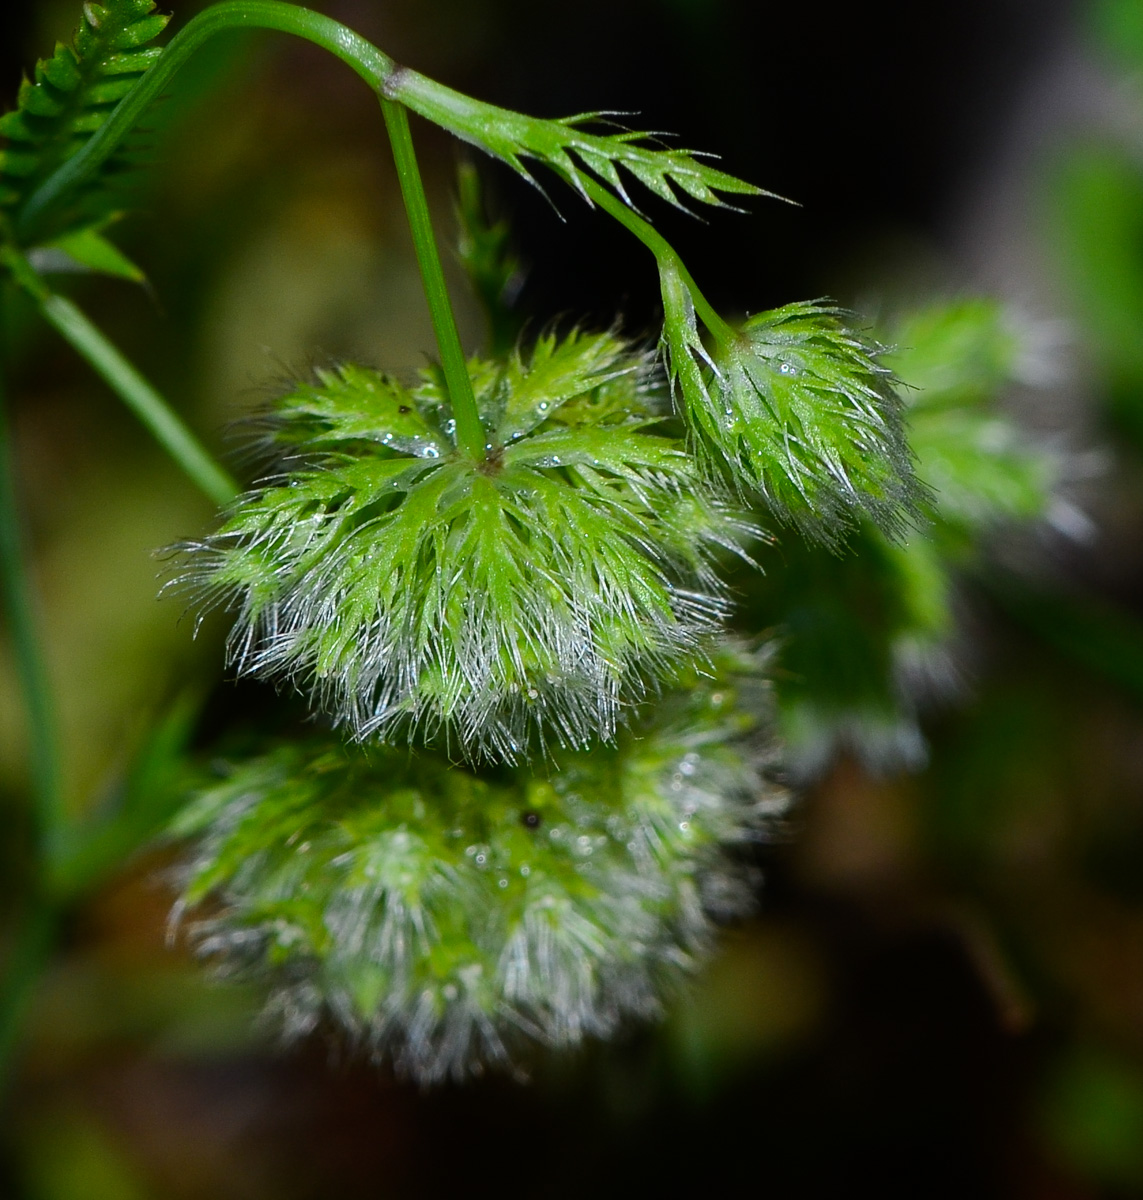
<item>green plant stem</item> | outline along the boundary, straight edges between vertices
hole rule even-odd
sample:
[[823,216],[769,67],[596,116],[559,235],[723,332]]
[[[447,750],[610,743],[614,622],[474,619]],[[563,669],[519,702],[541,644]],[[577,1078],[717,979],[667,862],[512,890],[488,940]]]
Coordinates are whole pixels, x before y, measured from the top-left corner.
[[37,223],[48,210],[92,176],[134,128],[149,105],[166,90],[173,76],[204,43],[217,34],[228,30],[262,28],[293,34],[322,47],[347,64],[377,92],[398,68],[394,61],[363,38],[336,21],[296,5],[267,0],[228,0],[210,7],[191,20],[172,40],[161,56],[79,152],[66,161],[28,198],[17,218],[15,232],[20,245],[33,244]]
[[54,708],[37,630],[32,593],[26,569],[19,510],[12,439],[3,390],[0,385],[0,588],[28,729],[31,778],[37,841],[45,858],[52,853],[63,824],[62,778]]
[[[19,516],[14,450],[0,368],[0,599],[11,644],[28,731],[34,850],[28,871],[33,880],[33,891],[0,970],[0,1091],[7,1083],[11,1061],[36,983],[53,952],[57,925],[54,908],[40,893],[48,871],[63,842],[65,829],[61,764],[54,706],[39,638]],[[0,355],[3,347],[3,329],[0,325]]]
[[[339,22],[300,7],[271,0],[227,0],[200,13],[171,42],[162,55],[83,148],[56,171],[28,198],[16,221],[16,236],[25,245],[33,237],[37,223],[60,199],[89,179],[114,151],[183,64],[208,39],[225,30],[263,28],[294,34],[331,52],[350,66],[379,94],[393,146],[400,181],[457,426],[458,443],[473,457],[484,456],[484,437],[446,289],[404,108],[384,97],[385,86],[399,70],[395,61]],[[55,297],[45,315],[85,355],[162,439],[172,438],[174,431],[163,425],[159,412],[150,401],[147,386],[123,360],[95,342],[91,328],[64,302]],[[182,438],[180,461],[186,470],[190,449]],[[196,481],[204,481],[200,462],[196,467]]]
[[2,965],[3,987],[0,991],[0,1092],[4,1091],[9,1083],[13,1056],[38,983],[55,950],[59,923],[58,911],[49,901],[33,898],[31,907],[22,920]]
[[634,212],[611,192],[589,176],[584,175],[581,180],[582,188],[589,198],[637,237],[654,255],[660,266],[675,270],[690,291],[696,311],[713,336],[720,342],[732,343],[737,337],[736,332],[717,312],[704,297],[679,255],[660,233],[647,221]]
[[0,251],[0,263],[8,267],[14,279],[36,302],[45,318],[81,355],[119,396],[196,486],[219,507],[225,507],[239,492],[237,484],[214,460],[162,397],[72,302],[52,292],[23,256],[9,246]]
[[485,457],[485,437],[450,302],[409,127],[407,111],[403,106],[382,97],[381,104],[393,151],[402,193],[441,358],[441,362],[456,424],[457,441],[470,457],[479,460]]
[[220,507],[226,507],[240,491],[234,480],[218,465],[157,392],[72,302],[61,296],[50,294],[40,300],[40,308],[47,321],[76,349],[134,413],[186,475],[207,497]]

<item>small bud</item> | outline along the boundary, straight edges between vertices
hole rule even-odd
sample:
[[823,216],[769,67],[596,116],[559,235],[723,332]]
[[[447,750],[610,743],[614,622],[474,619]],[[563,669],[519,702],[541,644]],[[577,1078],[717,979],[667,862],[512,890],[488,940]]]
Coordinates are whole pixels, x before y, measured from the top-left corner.
[[904,431],[903,409],[892,372],[878,361],[883,349],[843,326],[838,309],[816,302],[791,304],[750,317],[738,331],[725,327],[708,353],[699,337],[690,286],[667,264],[661,273],[666,316],[664,336],[671,372],[696,449],[717,473],[728,476],[739,489],[758,492],[775,518],[798,529],[806,538],[832,546],[864,515],[890,536],[900,536],[909,522],[918,520],[924,489],[916,480]]

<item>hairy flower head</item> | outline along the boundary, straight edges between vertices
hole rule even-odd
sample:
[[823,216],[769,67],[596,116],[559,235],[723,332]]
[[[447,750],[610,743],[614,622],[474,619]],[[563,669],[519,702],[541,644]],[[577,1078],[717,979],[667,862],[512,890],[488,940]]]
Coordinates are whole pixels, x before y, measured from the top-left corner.
[[281,475],[239,498],[219,532],[186,547],[183,581],[238,612],[228,651],[239,672],[295,682],[357,737],[439,736],[462,757],[515,760],[532,736],[573,747],[614,735],[620,709],[699,651],[726,611],[725,591],[712,568],[718,548],[738,549],[751,528],[698,475],[681,445],[646,428],[656,419],[645,385],[645,361],[611,334],[542,338],[526,361],[519,353],[500,364],[474,360],[469,366],[490,443],[487,461],[476,463],[454,448],[454,425],[442,387],[431,372],[413,389],[359,366],[324,371],[280,400],[264,422],[264,445],[279,458]]
[[751,875],[727,850],[762,833],[784,806],[784,795],[764,781],[767,695],[757,655],[720,655],[717,678],[691,677],[609,748],[561,752],[546,774],[519,768],[485,776],[447,765],[439,756],[340,744],[328,739],[286,744],[227,769],[224,777],[202,789],[174,824],[175,835],[197,838],[177,912],[212,897],[218,907],[190,925],[199,950],[239,974],[269,975],[273,990],[269,1011],[288,1036],[305,1034],[325,1018],[358,1045],[425,1084],[506,1062],[529,1040],[557,1048],[611,1033],[625,1017],[648,1017],[708,951],[716,918],[743,911],[751,903]]
[[709,352],[700,339],[690,286],[680,273],[664,263],[662,273],[665,319],[664,337],[672,378],[697,450],[717,473],[729,477],[740,490],[757,492],[774,518],[797,528],[806,538],[832,546],[864,516],[893,537],[916,517],[924,489],[916,482],[904,428],[904,408],[891,371],[878,360],[883,349],[843,325],[841,310],[819,302],[794,303],[749,317],[738,330],[723,327]]

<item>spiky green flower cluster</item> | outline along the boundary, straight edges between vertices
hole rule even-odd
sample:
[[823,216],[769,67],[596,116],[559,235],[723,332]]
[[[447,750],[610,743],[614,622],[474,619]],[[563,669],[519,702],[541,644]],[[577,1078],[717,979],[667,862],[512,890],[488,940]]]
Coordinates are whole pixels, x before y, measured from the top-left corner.
[[328,1017],[357,1043],[423,1084],[465,1075],[487,1064],[506,1064],[522,1042],[567,1047],[590,1035],[610,1034],[625,1017],[652,1015],[682,978],[706,955],[716,920],[749,907],[751,874],[727,849],[763,835],[784,806],[784,795],[763,777],[770,753],[762,731],[768,700],[759,654],[722,653],[715,679],[692,675],[608,749],[560,753],[546,775],[519,768],[482,775],[444,765],[440,759],[387,748],[358,749],[327,739],[285,744],[228,769],[224,778],[203,788],[177,821],[173,833],[200,839],[186,873],[181,905],[194,907],[213,897],[221,907],[191,925],[198,948],[232,970],[271,974],[275,987],[269,1010],[289,1037],[303,1034]]
[[664,341],[673,380],[697,450],[707,463],[743,490],[757,492],[774,518],[795,527],[807,539],[832,546],[864,516],[891,536],[898,536],[917,515],[923,492],[915,478],[903,421],[904,405],[895,388],[895,376],[878,358],[885,350],[842,324],[840,309],[820,302],[795,303],[752,316],[738,329],[712,329],[715,344],[709,352],[700,338],[689,282],[668,263],[661,266],[665,314]]
[[1049,520],[1068,533],[1083,527],[1083,517],[1060,496],[1060,456],[1035,444],[997,409],[997,399],[1016,383],[1044,378],[1044,364],[1034,359],[1027,330],[1020,330],[1003,307],[991,301],[966,300],[933,305],[906,315],[890,332],[900,348],[889,361],[905,382],[911,444],[917,457],[917,473],[934,495],[926,532],[893,543],[867,521],[851,539],[852,554],[843,557],[812,546],[787,546],[783,571],[764,580],[754,619],[783,627],[786,637],[777,689],[779,720],[791,770],[800,778],[818,775],[841,748],[858,754],[873,769],[921,766],[927,751],[918,720],[919,707],[956,689],[958,676],[953,645],[958,625],[956,603],[960,572],[980,559],[996,531]]
[[242,496],[217,534],[187,547],[184,580],[212,601],[238,608],[229,657],[240,672],[295,682],[358,738],[439,737],[462,758],[517,760],[532,741],[577,746],[613,736],[621,709],[702,649],[726,612],[726,593],[713,568],[718,550],[737,551],[752,530],[721,495],[704,485],[681,444],[647,430],[658,419],[646,387],[646,361],[611,333],[542,337],[530,353],[499,364],[474,359],[469,367],[491,447],[484,462],[474,462],[454,448],[454,424],[439,379],[427,372],[413,389],[361,367],[324,371],[283,398],[264,421],[264,446],[278,457],[282,477]]

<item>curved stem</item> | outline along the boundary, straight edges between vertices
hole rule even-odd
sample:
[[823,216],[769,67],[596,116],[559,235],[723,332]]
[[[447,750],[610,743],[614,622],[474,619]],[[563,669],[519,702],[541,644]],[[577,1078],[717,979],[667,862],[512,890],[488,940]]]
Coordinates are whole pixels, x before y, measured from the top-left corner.
[[3,964],[3,988],[0,992],[0,1094],[5,1090],[9,1082],[18,1041],[34,995],[35,988],[51,959],[56,946],[59,918],[56,910],[49,901],[33,896],[31,908],[21,922]]
[[436,337],[441,355],[441,362],[456,424],[457,442],[472,459],[481,460],[485,457],[485,436],[449,298],[409,127],[407,112],[403,106],[382,97],[381,106],[391,141],[400,184]]
[[[115,150],[184,63],[210,38],[225,30],[263,28],[294,34],[327,50],[347,64],[379,94],[393,146],[399,176],[457,426],[458,442],[474,457],[484,456],[484,437],[446,289],[404,108],[384,98],[386,85],[400,69],[391,58],[345,26],[308,9],[274,0],[223,0],[191,20],[85,146],[58,169],[27,200],[16,221],[16,235],[24,245],[34,233],[37,221],[61,198],[90,178]],[[234,486],[202,462],[194,447],[164,420],[165,407],[149,387],[67,302],[53,297],[44,314],[89,360],[142,418],[213,499],[231,498]]]
[[38,635],[32,592],[27,573],[19,511],[11,431],[3,391],[0,386],[0,597],[11,641],[28,729],[31,779],[37,839],[42,857],[47,860],[54,851],[64,822],[62,778],[54,707]]
[[9,246],[0,251],[0,263],[9,268],[13,278],[38,305],[43,316],[85,359],[135,414],[195,485],[219,507],[225,507],[239,492],[238,486],[223,468],[219,466],[162,397],[72,302],[52,292],[24,257]]
[[717,312],[704,297],[679,255],[661,234],[647,221],[634,212],[605,187],[585,174],[581,181],[583,189],[592,202],[596,204],[628,229],[653,253],[660,264],[669,264],[681,278],[690,291],[695,310],[717,341],[733,342],[737,336],[734,330]]
[[225,30],[262,28],[291,33],[322,47],[346,63],[377,92],[398,68],[394,61],[363,38],[336,21],[299,6],[271,0],[224,0],[196,16],[173,38],[161,56],[120,103],[84,147],[52,173],[28,199],[17,216],[15,232],[21,244],[28,245],[40,217],[60,199],[91,177],[131,131],[149,105],[163,92],[175,74],[204,42]]
[[73,303],[62,296],[51,294],[40,300],[40,309],[46,319],[86,360],[132,411],[199,490],[220,508],[229,504],[240,492],[237,483],[210,455],[159,394]]

